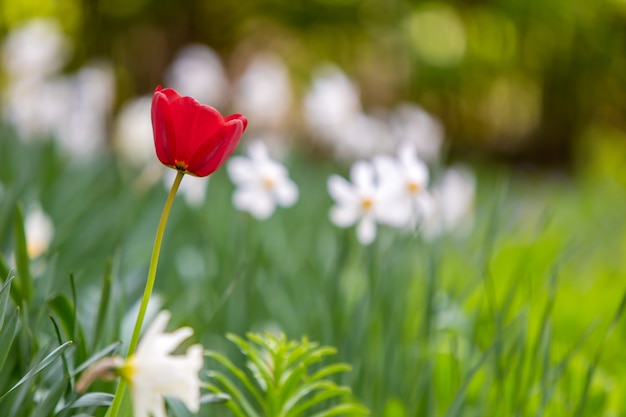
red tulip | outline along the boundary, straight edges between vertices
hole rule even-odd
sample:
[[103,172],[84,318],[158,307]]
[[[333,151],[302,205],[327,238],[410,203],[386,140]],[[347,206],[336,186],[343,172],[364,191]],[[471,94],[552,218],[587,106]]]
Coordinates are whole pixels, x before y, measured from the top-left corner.
[[169,88],[163,89],[159,85],[153,94],[151,114],[155,145],[158,158],[165,165],[199,177],[208,176],[219,168],[232,153],[236,147],[243,132],[247,125],[247,119],[243,115],[237,114],[224,117],[213,107],[206,105],[202,105],[192,97],[182,96],[173,89]]

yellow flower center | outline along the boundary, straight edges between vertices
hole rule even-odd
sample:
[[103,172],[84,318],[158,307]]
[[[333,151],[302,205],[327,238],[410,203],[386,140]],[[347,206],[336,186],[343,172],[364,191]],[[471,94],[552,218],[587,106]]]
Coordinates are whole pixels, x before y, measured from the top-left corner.
[[187,165],[185,162],[179,161],[175,161],[175,168],[180,171],[187,172]]
[[264,177],[262,181],[263,182],[263,186],[267,189],[271,189],[274,188],[275,184],[275,182],[272,178],[266,177]]
[[422,188],[419,184],[413,181],[409,181],[407,184],[407,189],[408,193],[412,195],[416,194],[420,192]]
[[368,197],[366,197],[361,200],[361,209],[366,212],[371,210],[373,207],[374,203],[372,199]]
[[134,356],[129,357],[122,365],[117,368],[117,372],[119,376],[126,380],[127,382],[132,383],[132,379],[135,373],[136,369],[134,362]]

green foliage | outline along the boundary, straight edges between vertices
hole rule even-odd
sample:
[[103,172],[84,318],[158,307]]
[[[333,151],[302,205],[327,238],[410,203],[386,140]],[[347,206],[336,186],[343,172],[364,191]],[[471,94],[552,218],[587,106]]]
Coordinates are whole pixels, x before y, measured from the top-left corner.
[[[41,320],[47,309],[38,307],[24,299],[20,299],[21,308],[17,308],[10,296],[12,285],[15,281],[14,276],[10,274],[0,290],[0,367],[0,415],[44,417],[49,416],[67,416],[70,410],[92,410],[110,404],[110,394],[100,393],[93,393],[82,396],[72,391],[78,374],[90,364],[116,349],[120,344],[115,344],[93,355],[85,363],[81,362],[86,356],[81,326],[75,315],[74,303],[58,295],[50,297],[48,305],[51,321]],[[57,319],[62,322],[63,332],[56,326]],[[34,296],[38,298],[43,295],[35,291]],[[68,339],[68,333],[75,336]]]
[[[217,393],[224,391],[232,398],[226,405],[238,417],[297,417],[309,415],[317,417],[369,415],[368,410],[352,399],[351,390],[347,387],[338,385],[329,378],[336,374],[349,371],[351,366],[341,363],[322,366],[317,369],[311,369],[329,355],[336,354],[336,349],[329,347],[322,347],[303,338],[301,342],[289,341],[283,333],[278,336],[267,333],[261,334],[247,333],[247,341],[233,334],[228,335],[228,339],[235,343],[246,358],[248,373],[238,368],[226,357],[216,351],[207,351],[206,355],[224,367],[230,375],[216,370],[210,371],[209,375],[214,382],[208,385],[209,389]],[[244,394],[240,387],[246,389]]]
[[[232,209],[232,187],[222,171],[211,177],[207,201],[199,208],[189,206],[177,196],[166,231],[152,307],[172,310],[172,327],[191,325],[195,339],[213,352],[205,367],[216,376],[210,383],[231,397],[226,408],[223,396],[206,395],[199,416],[232,417],[235,404],[243,415],[260,415],[271,386],[258,364],[251,368],[241,359],[241,347],[225,340],[223,335],[275,329],[297,339],[304,336],[336,349],[337,361],[349,365],[352,370],[319,362],[308,368],[283,366],[283,374],[308,378],[328,366],[334,373],[321,379],[331,381],[335,393],[347,387],[374,416],[394,417],[626,415],[626,365],[622,359],[626,334],[622,312],[626,264],[624,260],[626,189],[611,177],[518,176],[489,166],[480,171],[473,232],[466,235],[446,236],[431,242],[382,228],[376,244],[363,248],[354,238],[354,230],[337,230],[326,217],[331,204],[325,182],[330,173],[345,173],[346,167],[296,154],[287,164],[302,193],[298,204],[261,223]],[[166,194],[158,176],[146,185],[143,177],[106,153],[84,165],[63,157],[52,142],[23,144],[6,132],[0,134],[0,180],[4,190],[0,207],[0,397],[0,415],[41,416],[104,415],[113,385],[101,382],[81,396],[73,392],[74,381],[97,358],[118,353],[134,318],[134,303],[142,294],[155,229]],[[47,251],[17,268],[17,251],[29,247],[16,224],[16,209],[21,203],[26,211],[33,202],[38,202],[54,221],[55,234]],[[300,344],[279,338],[270,350],[253,339],[243,340],[252,350],[269,352],[283,344],[283,351],[292,357]],[[182,403],[169,402],[169,416],[189,417]],[[33,293],[28,301],[19,285],[31,281]],[[321,389],[297,401],[293,409],[320,395]],[[300,385],[284,385],[291,399]],[[342,393],[326,406],[342,405]],[[278,397],[272,407],[287,403]],[[319,404],[310,414],[324,411]],[[20,271],[31,274],[26,282]]]

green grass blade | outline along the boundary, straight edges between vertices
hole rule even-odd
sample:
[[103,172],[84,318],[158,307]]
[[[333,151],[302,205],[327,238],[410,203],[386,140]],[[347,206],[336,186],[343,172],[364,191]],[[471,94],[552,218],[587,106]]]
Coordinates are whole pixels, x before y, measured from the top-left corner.
[[362,416],[369,415],[369,410],[361,405],[354,403],[343,403],[321,412],[314,415],[311,417],[328,417],[344,415],[345,416]]
[[311,376],[308,381],[315,381],[326,377],[335,374],[339,373],[350,372],[352,369],[351,365],[343,363],[339,363],[337,364],[330,365],[321,369]]
[[289,410],[285,417],[296,417],[300,416],[307,410],[325,401],[338,396],[349,395],[351,394],[351,389],[344,387],[338,387],[333,390],[327,390],[319,393],[314,396],[310,399],[294,407]]
[[107,407],[111,405],[113,399],[113,395],[109,393],[90,392],[83,395],[74,401],[65,406],[62,411],[78,408],[89,407]]
[[16,260],[16,265],[19,284],[19,290],[25,302],[30,302],[33,296],[33,280],[29,265],[30,261],[27,248],[27,242],[25,233],[23,211],[20,203],[15,209],[14,226],[15,254]]
[[8,265],[2,253],[0,251],[0,279],[3,279],[3,277],[7,277],[10,273],[11,269]]
[[227,338],[237,345],[246,357],[256,366],[256,370],[260,373],[264,381],[268,388],[275,385],[274,377],[271,366],[263,358],[259,351],[241,338],[233,334],[228,334]]
[[260,392],[245,374],[245,373],[232,364],[232,362],[224,356],[216,352],[212,351],[206,351],[205,355],[215,360],[222,365],[228,369],[231,373],[237,377],[237,378],[253,396],[260,406],[263,406],[264,400]]
[[589,366],[586,374],[582,392],[580,396],[580,401],[575,414],[575,417],[581,417],[583,416],[588,399],[592,381],[603,351],[604,344],[610,336],[626,310],[626,290],[623,295],[617,310],[598,347],[594,356],[593,360]]
[[228,395],[219,393],[213,393],[211,394],[205,394],[201,396],[200,401],[201,404],[215,404],[224,403],[230,400],[230,398]]
[[55,408],[61,399],[66,388],[68,388],[68,379],[64,377],[57,382],[49,391],[46,396],[44,400],[37,405],[33,410],[31,414],[33,416],[53,416]]
[[104,357],[116,351],[121,346],[122,342],[114,342],[97,352],[93,354],[84,362],[73,370],[71,374],[75,376],[86,369],[92,364]]
[[63,344],[57,347],[32,368],[10,389],[0,397],[0,402],[4,400],[10,393],[14,391],[26,382],[30,380],[40,372],[50,365],[53,361],[57,359],[68,347],[72,345],[72,341],[68,341]]
[[[65,358],[65,354],[61,354],[61,357],[63,365],[64,374],[68,381],[70,381],[72,390],[74,389],[74,382],[70,372],[69,366],[66,356]],[[57,323],[56,322],[53,317],[50,317],[50,321],[51,320],[59,343],[62,343],[62,338],[60,330]]]
[[0,369],[3,369],[5,363],[9,354],[11,348],[15,339],[17,330],[18,323],[19,311],[16,309],[11,312],[8,319],[5,324],[0,331]]
[[[226,407],[232,412],[235,417],[247,417],[245,413],[241,409],[238,404],[229,397],[229,399],[226,403]],[[208,390],[213,392],[219,395],[223,395],[222,390],[213,384],[208,383],[204,385]]]
[[94,328],[93,343],[94,350],[99,344],[101,338],[104,333],[106,315],[109,304],[111,291],[112,275],[112,262],[109,258],[106,265],[100,293],[101,294],[100,301],[96,318],[96,323]]
[[230,379],[220,372],[214,371],[210,371],[209,374],[210,377],[215,379],[222,386],[223,386],[226,392],[233,399],[231,400],[235,402],[241,406],[247,417],[260,417],[258,413],[254,409],[248,400],[245,396],[230,380]]
[[8,307],[8,300],[11,288],[11,282],[13,277],[9,272],[7,279],[0,290],[0,328],[2,330],[6,311]]
[[[301,415],[307,410],[321,402],[334,397],[351,394],[351,390],[346,387],[339,387],[334,383],[326,381],[321,381],[311,384],[307,384],[289,399],[282,410],[287,417],[296,417]],[[299,404],[300,400],[317,390],[321,390],[321,391],[308,400]]]

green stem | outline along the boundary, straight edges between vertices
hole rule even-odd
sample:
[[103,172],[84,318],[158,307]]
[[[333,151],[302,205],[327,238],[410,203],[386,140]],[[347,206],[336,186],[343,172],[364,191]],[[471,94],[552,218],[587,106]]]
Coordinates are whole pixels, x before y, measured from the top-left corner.
[[[184,175],[184,171],[177,171],[177,175],[173,183],[163,209],[157,230],[154,242],[150,263],[148,275],[138,314],[127,353],[127,358],[131,357],[135,352],[148,305],[154,285],[162,241],[169,213],[178,189]],[[124,393],[126,383],[124,379],[120,379],[115,394],[113,402],[107,416],[117,417]]]

